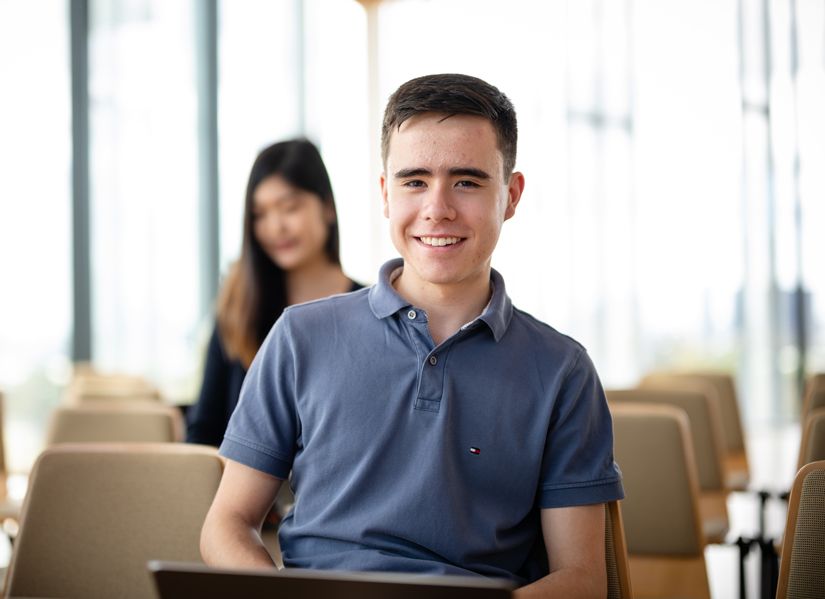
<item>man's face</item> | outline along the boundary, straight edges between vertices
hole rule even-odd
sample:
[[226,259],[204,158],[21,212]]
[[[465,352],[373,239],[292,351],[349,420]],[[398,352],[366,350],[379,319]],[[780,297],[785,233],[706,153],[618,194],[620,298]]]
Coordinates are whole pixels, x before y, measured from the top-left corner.
[[503,222],[513,215],[523,189],[524,179],[521,173],[513,173],[508,180],[504,180],[502,155],[498,148],[494,128],[486,118],[468,115],[456,115],[448,118],[438,113],[425,113],[411,118],[392,134],[381,184],[385,217],[389,218],[392,241],[405,261],[404,278],[423,289],[429,284],[443,286],[469,286],[482,280],[488,281],[492,253],[497,243]]

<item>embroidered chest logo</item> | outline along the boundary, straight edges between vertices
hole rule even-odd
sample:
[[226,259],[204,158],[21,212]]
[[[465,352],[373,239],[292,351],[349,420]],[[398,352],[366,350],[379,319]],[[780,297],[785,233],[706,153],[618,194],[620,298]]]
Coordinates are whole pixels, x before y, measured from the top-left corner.
[[480,448],[471,446],[469,449],[470,453],[474,455],[480,455],[481,451]]

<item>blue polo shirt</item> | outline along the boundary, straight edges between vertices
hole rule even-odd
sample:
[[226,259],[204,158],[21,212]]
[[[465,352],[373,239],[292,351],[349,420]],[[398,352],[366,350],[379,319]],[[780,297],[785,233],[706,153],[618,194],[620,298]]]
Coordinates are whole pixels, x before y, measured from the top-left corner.
[[492,298],[482,314],[436,347],[430,335],[425,312],[396,294],[390,279],[404,263],[394,259],[381,268],[379,282],[370,288],[288,308],[277,322],[251,365],[220,450],[223,456],[283,479],[290,473],[297,503],[281,524],[280,541],[286,567],[350,570],[373,570],[505,577],[521,585],[543,574],[539,509],[599,503],[623,497],[620,473],[613,459],[612,426],[602,387],[587,353],[577,342],[512,306],[500,274],[491,271]]

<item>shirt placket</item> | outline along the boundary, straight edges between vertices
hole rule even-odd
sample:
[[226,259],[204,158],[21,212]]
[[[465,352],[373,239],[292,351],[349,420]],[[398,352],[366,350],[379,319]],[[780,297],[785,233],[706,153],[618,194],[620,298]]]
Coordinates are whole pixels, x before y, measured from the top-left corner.
[[414,405],[415,409],[434,412],[439,412],[444,389],[446,358],[452,343],[447,341],[436,348],[428,329],[428,321],[425,311],[409,308],[404,315],[405,324],[409,327],[414,341],[419,359],[418,387]]

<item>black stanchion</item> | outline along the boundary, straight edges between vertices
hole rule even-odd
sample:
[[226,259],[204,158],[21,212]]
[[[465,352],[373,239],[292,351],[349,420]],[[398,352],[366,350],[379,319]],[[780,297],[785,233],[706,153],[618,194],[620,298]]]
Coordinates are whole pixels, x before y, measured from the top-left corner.
[[767,502],[771,495],[770,491],[763,490],[758,491],[759,501],[759,520],[758,539],[765,539],[765,515]]
[[747,599],[745,575],[745,561],[755,540],[739,536],[735,542],[735,544],[739,549],[739,595],[740,599]]
[[761,559],[761,568],[760,595],[762,599],[775,599],[776,591],[778,580],[779,563],[773,540],[769,539],[760,539],[759,544]]
[[733,544],[739,548],[739,599],[747,599],[747,592],[745,576],[745,561],[754,545],[758,548],[760,555],[759,567],[760,571],[758,596],[762,599],[774,599],[778,582],[779,566],[779,558],[773,540],[766,538],[766,512],[768,501],[774,498],[788,502],[789,492],[773,492],[765,490],[751,492],[759,499],[758,518],[758,531],[754,538],[739,536]]

